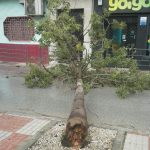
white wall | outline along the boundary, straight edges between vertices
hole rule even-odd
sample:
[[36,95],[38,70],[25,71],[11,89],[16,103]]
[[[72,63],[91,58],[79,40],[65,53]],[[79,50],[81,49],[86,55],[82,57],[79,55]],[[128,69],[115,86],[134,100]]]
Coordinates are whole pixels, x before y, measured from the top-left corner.
[[23,44],[31,44],[29,43],[33,44],[34,42],[34,44],[38,42],[29,41],[27,42],[21,41],[23,42],[15,41],[17,42],[13,41],[9,41],[5,35],[4,34],[4,28],[3,23],[7,17],[14,17],[21,16],[25,16],[25,12],[24,5],[20,4],[19,1],[20,0],[0,0],[0,43],[8,43]]
[[[0,16],[0,43],[15,43],[13,42],[11,42],[5,37],[4,32],[3,23],[6,18],[6,17],[19,16],[25,16],[24,6],[20,4],[19,5],[19,0],[0,0],[0,11],[1,9]],[[84,29],[89,28],[91,26],[87,26],[89,25],[89,20],[90,22],[91,15],[93,11],[93,0],[69,0],[71,5],[71,9],[84,9]],[[90,43],[89,45],[90,40],[89,35],[86,35],[84,38],[84,44],[86,48],[87,48],[89,53],[91,52]],[[14,42],[16,43],[30,43],[30,42]]]
[[0,43],[9,43],[9,40],[5,37],[4,32],[3,22],[5,21],[6,17],[20,16],[24,16],[24,6],[23,6],[17,2],[19,1],[17,0],[0,0],[0,12],[1,10],[0,15]]

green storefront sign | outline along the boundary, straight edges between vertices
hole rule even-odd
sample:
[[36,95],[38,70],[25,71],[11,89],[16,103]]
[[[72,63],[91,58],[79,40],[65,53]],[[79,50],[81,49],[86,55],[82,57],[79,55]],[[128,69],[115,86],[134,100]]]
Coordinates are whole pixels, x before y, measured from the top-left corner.
[[106,7],[110,12],[117,13],[142,13],[140,12],[146,13],[150,13],[150,0],[104,0],[104,7]]

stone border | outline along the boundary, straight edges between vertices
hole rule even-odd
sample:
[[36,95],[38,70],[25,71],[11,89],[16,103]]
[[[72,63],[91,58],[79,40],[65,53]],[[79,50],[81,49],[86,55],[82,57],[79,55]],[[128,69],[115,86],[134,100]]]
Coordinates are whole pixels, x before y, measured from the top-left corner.
[[50,120],[50,123],[49,123],[44,127],[35,135],[28,138],[23,142],[19,145],[18,146],[16,150],[26,150],[34,144],[40,137],[42,135],[48,130],[55,125],[58,121],[52,120]]
[[[30,137],[19,145],[18,146],[16,150],[26,150],[34,144],[43,134],[59,122],[59,120],[50,120],[50,123],[49,123],[43,128],[35,135],[31,137]],[[112,150],[122,150],[125,138],[125,132],[123,131],[117,131],[117,134],[116,138],[112,141],[113,145],[112,146]],[[109,128],[105,128],[103,129],[107,129]]]
[[124,142],[125,142],[126,132],[124,131],[117,131],[117,135],[113,142],[112,149],[113,150],[123,150]]

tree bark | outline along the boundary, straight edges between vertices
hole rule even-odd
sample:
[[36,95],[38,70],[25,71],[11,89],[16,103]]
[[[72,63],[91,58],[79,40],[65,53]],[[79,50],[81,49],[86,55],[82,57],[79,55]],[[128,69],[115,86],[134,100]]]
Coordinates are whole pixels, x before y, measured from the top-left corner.
[[76,149],[80,148],[84,146],[86,135],[87,137],[88,128],[87,117],[85,108],[84,103],[84,93],[82,79],[78,79],[77,82],[77,86],[75,94],[75,96],[71,113],[68,119],[66,127],[66,136],[70,146],[76,148]]

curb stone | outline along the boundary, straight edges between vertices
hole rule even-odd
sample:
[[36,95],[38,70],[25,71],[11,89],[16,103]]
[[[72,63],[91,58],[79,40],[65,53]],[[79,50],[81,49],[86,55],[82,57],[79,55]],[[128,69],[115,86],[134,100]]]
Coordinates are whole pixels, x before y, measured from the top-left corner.
[[123,150],[123,145],[125,140],[126,132],[124,131],[117,131],[117,135],[113,142],[112,149],[113,150]]
[[43,128],[35,135],[31,137],[30,137],[18,146],[16,150],[26,150],[32,146],[41,136],[42,135],[48,130],[55,125],[58,121],[52,120],[50,120],[50,123],[49,123]]
[[[43,128],[35,135],[31,137],[30,137],[19,145],[16,150],[28,150],[28,148],[29,148],[33,145],[34,145],[35,142],[47,131],[59,122],[61,121],[59,120],[50,120],[50,123],[49,123]],[[112,149],[113,150],[122,150],[123,148],[123,146],[125,138],[126,132],[122,131],[117,131],[117,135],[113,142]]]

